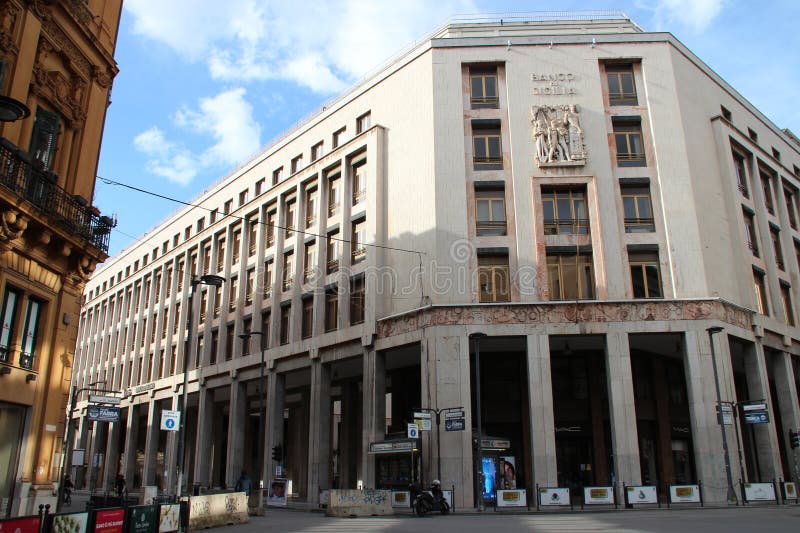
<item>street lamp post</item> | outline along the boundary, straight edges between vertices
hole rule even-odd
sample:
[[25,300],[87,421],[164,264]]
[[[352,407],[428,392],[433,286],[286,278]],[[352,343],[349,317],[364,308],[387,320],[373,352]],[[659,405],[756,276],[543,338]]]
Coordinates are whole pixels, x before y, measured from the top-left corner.
[[477,502],[477,510],[481,513],[484,509],[482,493],[482,462],[481,458],[482,450],[481,388],[480,365],[480,340],[488,336],[484,333],[480,332],[474,332],[468,336],[474,342],[475,360],[475,384],[476,408],[475,412],[477,431],[478,435],[475,456],[475,467],[476,471],[475,476],[475,487]]
[[69,473],[72,467],[72,442],[74,438],[74,427],[72,417],[78,395],[82,392],[97,392],[102,393],[115,392],[102,389],[95,388],[95,386],[107,383],[103,380],[88,383],[86,387],[73,389],[66,415],[66,437],[62,447],[62,460],[63,468],[61,474],[61,481],[57,493],[56,509],[60,510],[63,501],[64,491],[64,479]]
[[258,442],[259,449],[258,456],[258,464],[259,488],[263,488],[264,464],[263,448],[264,442],[264,403],[265,377],[264,373],[265,363],[266,339],[262,331],[254,331],[241,334],[238,336],[244,340],[248,340],[254,335],[259,335],[261,338],[261,352],[260,375],[258,391],[259,401],[259,413]]
[[181,395],[181,401],[179,421],[179,432],[177,456],[177,481],[176,494],[180,499],[183,489],[183,476],[184,472],[186,431],[186,417],[188,406],[188,395],[187,391],[188,383],[188,369],[189,355],[192,344],[192,336],[191,332],[193,317],[193,299],[195,287],[200,284],[219,287],[224,283],[225,279],[219,276],[213,275],[205,275],[198,278],[193,277],[191,281],[187,298],[188,309],[187,314],[187,321],[184,332],[183,375],[183,383]]
[[727,486],[727,503],[736,502],[737,500],[733,484],[727,437],[722,411],[722,403],[718,370],[717,366],[713,335],[717,333],[722,332],[724,328],[717,326],[712,326],[707,329],[710,344],[717,402],[717,408],[716,408],[718,420],[721,430]]

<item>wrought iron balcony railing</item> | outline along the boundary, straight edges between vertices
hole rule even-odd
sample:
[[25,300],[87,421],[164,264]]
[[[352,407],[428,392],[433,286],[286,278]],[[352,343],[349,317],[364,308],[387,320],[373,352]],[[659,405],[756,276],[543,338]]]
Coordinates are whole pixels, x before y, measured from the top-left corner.
[[111,218],[104,216],[84,204],[84,200],[73,196],[57,184],[57,176],[53,173],[45,170],[31,160],[30,155],[15,146],[5,138],[0,138],[0,184],[35,206],[52,220],[53,224],[81,238],[104,253],[108,252],[111,229],[116,225]]

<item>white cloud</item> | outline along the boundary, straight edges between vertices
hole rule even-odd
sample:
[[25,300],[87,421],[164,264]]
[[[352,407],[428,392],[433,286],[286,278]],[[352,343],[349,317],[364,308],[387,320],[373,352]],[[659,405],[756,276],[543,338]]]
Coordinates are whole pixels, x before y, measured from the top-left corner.
[[660,28],[678,25],[685,27],[695,33],[702,33],[721,12],[727,0],[656,0],[654,1],[643,1],[639,2],[640,7],[653,12],[655,24]]
[[124,6],[134,18],[134,29],[139,34],[167,45],[186,58],[206,61],[211,75],[217,80],[246,82],[271,79],[287,80],[321,94],[336,93],[400,49],[453,14],[478,11],[473,0],[409,0],[394,3],[365,0],[318,0],[267,2],[256,0],[230,0],[223,3],[212,0],[126,0]]
[[148,157],[146,167],[149,172],[185,186],[202,170],[238,164],[254,154],[261,145],[259,124],[253,119],[253,108],[245,98],[246,92],[243,88],[236,88],[200,100],[197,109],[182,108],[173,116],[175,126],[195,134],[199,133],[211,135],[215,143],[196,155],[183,144],[169,141],[159,127],[153,127],[139,134],[134,140],[134,147]]

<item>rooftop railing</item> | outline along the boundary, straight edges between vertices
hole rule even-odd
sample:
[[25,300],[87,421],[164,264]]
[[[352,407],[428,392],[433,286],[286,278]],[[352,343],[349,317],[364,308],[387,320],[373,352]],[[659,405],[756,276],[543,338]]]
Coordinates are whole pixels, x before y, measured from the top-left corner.
[[44,169],[31,159],[30,155],[18,148],[5,138],[0,138],[0,184],[35,206],[52,221],[53,225],[81,238],[89,244],[105,253],[108,252],[111,229],[116,225],[110,217],[100,215],[96,209],[86,205],[86,200],[69,193],[57,185],[57,175]]

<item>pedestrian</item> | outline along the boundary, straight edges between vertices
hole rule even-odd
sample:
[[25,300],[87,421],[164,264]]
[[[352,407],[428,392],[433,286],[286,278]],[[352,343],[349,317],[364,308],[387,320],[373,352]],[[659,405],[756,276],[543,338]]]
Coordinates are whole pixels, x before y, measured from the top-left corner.
[[124,476],[121,473],[117,475],[115,482],[115,487],[117,494],[118,498],[123,498],[126,488],[126,484]]
[[251,492],[252,486],[252,482],[245,470],[242,470],[241,474],[235,485],[235,490],[238,492],[243,492],[249,497]]

